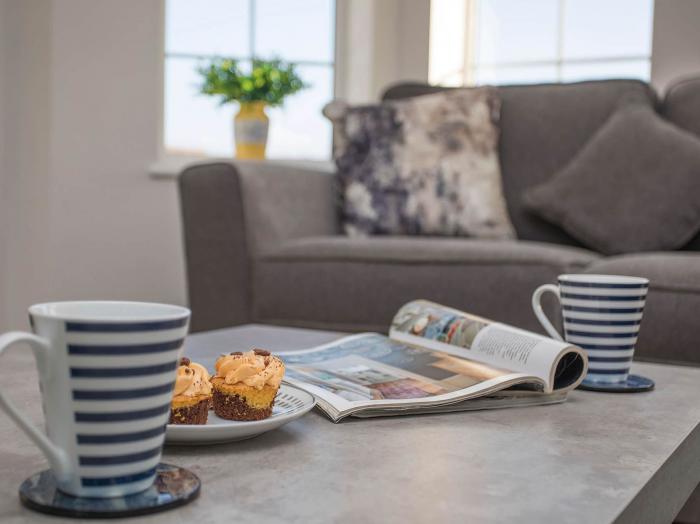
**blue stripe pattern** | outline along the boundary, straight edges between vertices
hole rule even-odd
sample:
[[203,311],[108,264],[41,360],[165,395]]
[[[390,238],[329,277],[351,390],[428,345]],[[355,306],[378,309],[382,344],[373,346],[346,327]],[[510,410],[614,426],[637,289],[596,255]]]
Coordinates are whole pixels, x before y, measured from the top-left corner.
[[79,464],[82,466],[105,466],[118,465],[139,462],[155,457],[161,452],[161,446],[144,451],[130,454],[106,456],[79,456]]
[[589,356],[588,358],[589,362],[627,362],[630,360],[629,357],[595,357]]
[[131,345],[79,345],[69,344],[68,349],[69,355],[96,355],[100,356],[105,355],[128,355],[147,354],[163,352],[175,350],[181,347],[185,339],[179,339],[162,343]]
[[123,433],[102,435],[80,434],[77,435],[77,443],[91,445],[104,445],[128,443],[153,438],[164,434],[167,426],[163,425],[147,430],[128,433]]
[[187,323],[187,317],[182,319],[163,321],[118,323],[98,322],[66,322],[66,332],[97,333],[119,333],[138,332],[159,331],[184,327]]
[[630,366],[622,367],[615,369],[601,369],[599,368],[592,370],[589,365],[588,373],[592,374],[613,375],[617,375],[628,374]]
[[121,400],[143,398],[164,394],[173,391],[173,383],[169,383],[158,386],[128,390],[76,390],[72,391],[74,400]]
[[141,410],[108,413],[110,412],[93,413],[81,412],[75,412],[75,421],[86,423],[107,423],[131,421],[149,418],[165,413],[169,412],[170,408],[170,403],[158,407]]
[[127,475],[111,477],[81,477],[81,485],[84,487],[101,487],[118,485],[137,482],[148,478],[155,475],[156,468],[154,467],[145,471]]
[[81,486],[96,494],[127,492],[150,481],[155,475],[155,467],[149,467],[159,459],[170,409],[170,399],[175,383],[178,352],[183,346],[187,330],[188,318],[134,322],[64,322],[66,350],[68,356],[71,394],[74,403],[73,416],[76,426],[75,436],[77,461],[82,468],[80,480]]
[[631,350],[636,347],[633,345],[615,345],[597,344],[577,343],[576,345],[584,349],[593,350]]
[[647,289],[650,285],[647,283],[606,283],[584,282],[560,281],[561,285],[569,287],[575,287],[599,289]]
[[567,298],[581,300],[613,301],[617,302],[636,301],[644,300],[644,296],[610,296],[590,295],[586,295],[566,293],[563,292],[560,294],[561,298]]
[[594,307],[572,306],[565,305],[561,307],[564,311],[583,312],[597,313],[608,314],[616,314],[618,313],[623,314],[642,313],[644,309],[643,307],[639,308],[604,308]]
[[567,336],[575,336],[587,338],[629,338],[634,337],[638,334],[638,329],[632,332],[616,333],[602,333],[598,332],[578,331],[567,330]]
[[641,322],[641,320],[617,320],[619,321],[611,320],[593,320],[574,318],[567,318],[566,321],[569,324],[593,325],[598,326],[638,326]]
[[[574,282],[563,279],[559,280],[565,338],[587,351],[594,352],[595,357],[589,353],[589,360],[588,374],[596,376],[592,380],[607,381],[617,381],[620,377],[628,374],[632,360],[634,344],[629,344],[630,340],[635,340],[638,335],[649,283],[623,281],[615,282],[614,277],[603,278],[592,276],[590,281]],[[566,299],[578,301],[577,305],[570,305]],[[620,356],[620,352],[626,352],[630,356]],[[629,307],[632,305],[641,305],[641,307]],[[605,356],[609,351],[611,356]]]
[[173,361],[168,363],[147,366],[135,367],[103,368],[86,368],[70,367],[70,374],[72,378],[114,378],[133,377],[160,374],[175,370],[177,366],[177,361]]

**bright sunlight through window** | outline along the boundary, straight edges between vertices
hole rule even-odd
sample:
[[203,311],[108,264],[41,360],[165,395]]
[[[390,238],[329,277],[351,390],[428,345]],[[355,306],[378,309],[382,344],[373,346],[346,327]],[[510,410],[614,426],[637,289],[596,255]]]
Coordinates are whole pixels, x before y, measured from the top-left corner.
[[551,82],[566,82],[590,79],[621,78],[649,80],[653,16],[653,0],[471,0],[431,0],[430,83],[446,85],[513,84]]
[[270,120],[268,158],[329,159],[331,152],[331,126],[321,114],[322,107],[334,97],[335,1],[326,0],[166,0],[164,143],[166,153],[219,156],[232,156],[234,149],[232,120],[238,104],[219,106],[216,100],[198,93],[199,78],[196,69],[203,60],[221,56],[236,58],[249,67],[252,58],[278,58],[296,63],[299,74],[310,87],[288,98],[283,107],[267,109]]

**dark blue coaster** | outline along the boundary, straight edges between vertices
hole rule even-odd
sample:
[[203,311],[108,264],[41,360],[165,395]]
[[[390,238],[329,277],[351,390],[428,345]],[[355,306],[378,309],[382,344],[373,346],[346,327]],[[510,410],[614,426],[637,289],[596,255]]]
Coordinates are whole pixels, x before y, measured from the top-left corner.
[[63,493],[57,490],[53,474],[49,469],[33,475],[21,484],[19,492],[21,502],[28,508],[43,513],[78,518],[112,518],[136,516],[159,512],[186,504],[194,499],[199,495],[201,483],[198,477],[187,469],[167,464],[161,463],[157,467],[155,483],[145,491],[130,496],[111,498],[95,498],[77,497]]
[[618,383],[605,383],[589,381],[584,380],[578,387],[578,389],[592,391],[615,393],[625,393],[644,392],[653,390],[655,386],[654,381],[648,378],[633,374],[629,374],[626,381]]

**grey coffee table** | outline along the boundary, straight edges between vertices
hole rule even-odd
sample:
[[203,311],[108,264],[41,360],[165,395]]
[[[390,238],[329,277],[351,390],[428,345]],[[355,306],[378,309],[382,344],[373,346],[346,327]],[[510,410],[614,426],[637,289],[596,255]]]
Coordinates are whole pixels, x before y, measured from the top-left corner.
[[[656,379],[657,389],[652,393],[619,395],[575,391],[563,405],[476,412],[346,421],[336,425],[314,412],[273,432],[248,441],[215,446],[166,448],[164,460],[191,468],[203,481],[202,495],[195,503],[170,512],[124,521],[158,523],[186,522],[191,524],[289,522],[459,522],[550,523],[671,522],[700,480],[700,369],[636,363],[632,370]],[[260,346],[276,351],[298,349],[326,342],[340,336],[335,333],[251,325],[190,336],[185,354],[210,366],[220,353]],[[3,524],[60,523],[67,520],[35,514],[20,507],[16,491],[22,479],[46,466],[41,454],[6,417],[0,413],[0,520]],[[10,391],[33,420],[41,419],[38,393],[28,352],[16,351],[4,357],[0,369],[0,385]]]

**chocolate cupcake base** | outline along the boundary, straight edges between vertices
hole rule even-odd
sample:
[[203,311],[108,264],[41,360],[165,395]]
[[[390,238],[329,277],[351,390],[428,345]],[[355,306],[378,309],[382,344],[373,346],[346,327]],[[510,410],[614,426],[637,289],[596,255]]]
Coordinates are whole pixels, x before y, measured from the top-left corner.
[[249,405],[244,398],[236,394],[228,394],[214,389],[213,394],[213,408],[216,415],[227,420],[250,421],[262,420],[271,416],[274,399],[268,407],[260,408],[255,408]]
[[207,423],[209,407],[209,398],[206,398],[194,404],[175,407],[171,406],[169,421],[168,424],[179,424],[184,425],[188,424],[203,425]]

